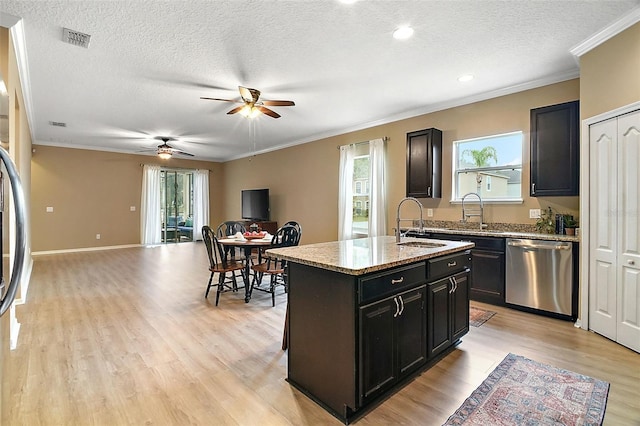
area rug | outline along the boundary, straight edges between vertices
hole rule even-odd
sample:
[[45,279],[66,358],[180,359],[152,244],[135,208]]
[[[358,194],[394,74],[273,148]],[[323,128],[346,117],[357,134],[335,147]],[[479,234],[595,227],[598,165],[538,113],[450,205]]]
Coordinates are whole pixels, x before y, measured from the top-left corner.
[[509,354],[446,422],[444,425],[572,425],[601,425],[604,417],[609,387],[609,383],[569,371],[536,362],[518,355]]
[[478,327],[485,323],[485,322],[496,314],[496,312],[486,310],[479,308],[474,307],[470,307],[470,317],[469,321],[471,326]]

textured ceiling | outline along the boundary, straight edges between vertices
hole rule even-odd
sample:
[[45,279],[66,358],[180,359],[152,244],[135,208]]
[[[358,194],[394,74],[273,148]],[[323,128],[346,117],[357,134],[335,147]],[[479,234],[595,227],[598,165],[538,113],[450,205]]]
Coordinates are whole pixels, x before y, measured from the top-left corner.
[[[570,49],[637,8],[640,0],[574,1],[537,0],[381,1],[362,0],[348,6],[337,1],[168,1],[148,0],[118,1],[0,1],[1,12],[23,18],[29,80],[31,123],[35,144],[133,152],[158,145],[153,136],[172,136],[178,139],[173,145],[202,159],[222,161],[305,142],[480,99],[576,77],[579,69]],[[201,100],[200,96],[239,99],[238,84],[259,89],[263,98],[295,100],[295,107],[272,107],[283,116],[276,120],[263,115],[253,120],[226,114],[235,104]],[[92,35],[88,50],[62,42],[63,27]],[[416,30],[413,38],[403,41],[394,40],[391,33],[401,24],[409,24]],[[476,79],[460,84],[456,78],[470,72]],[[50,121],[67,123],[66,129],[49,125]]]

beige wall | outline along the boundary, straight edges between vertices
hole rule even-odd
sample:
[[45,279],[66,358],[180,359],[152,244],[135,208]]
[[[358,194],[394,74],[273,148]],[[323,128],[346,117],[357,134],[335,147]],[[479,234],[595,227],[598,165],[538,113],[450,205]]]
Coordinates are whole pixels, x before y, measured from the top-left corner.
[[[219,201],[223,190],[224,184],[220,163],[186,160],[174,158],[165,163],[155,157],[43,146],[35,146],[32,161],[32,177],[34,184],[31,192],[32,206],[33,251],[40,251],[123,245],[140,243],[140,207],[142,187],[142,164],[160,164],[166,167],[210,169],[210,216],[212,224],[221,221],[221,205]],[[53,213],[46,213],[46,207],[54,207]],[[136,206],[136,211],[130,212],[130,206]],[[100,240],[95,240],[98,233],[102,235]]]
[[581,87],[580,91],[581,109],[581,118],[585,119],[636,102],[640,100],[640,22],[583,55],[580,59]]
[[578,215],[579,197],[559,197],[537,198],[529,197],[529,133],[530,109],[579,99],[579,79],[560,83],[420,116],[248,158],[224,163],[225,186],[224,211],[227,220],[240,217],[240,189],[268,187],[271,191],[271,218],[281,224],[288,220],[298,220],[303,226],[303,244],[337,239],[337,205],[339,152],[336,146],[386,136],[390,138],[387,145],[388,233],[395,224],[396,205],[405,196],[406,132],[432,127],[443,130],[443,199],[421,199],[425,208],[434,208],[434,220],[459,220],[460,206],[449,202],[451,195],[451,182],[452,142],[457,140],[522,130],[525,135],[523,154],[523,204],[489,204],[485,209],[486,222],[535,223],[529,216],[529,209],[551,206],[557,210]]

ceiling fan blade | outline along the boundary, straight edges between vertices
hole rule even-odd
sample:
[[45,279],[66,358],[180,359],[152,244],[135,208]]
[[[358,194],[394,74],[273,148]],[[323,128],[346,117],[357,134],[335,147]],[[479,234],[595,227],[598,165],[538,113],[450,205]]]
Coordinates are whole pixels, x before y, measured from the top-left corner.
[[281,100],[264,100],[263,99],[262,104],[266,106],[295,106],[295,104],[293,101]]
[[179,150],[175,149],[172,149],[173,153],[176,154],[187,156],[189,156],[193,157],[195,155],[193,154]]
[[263,113],[273,118],[279,118],[281,117],[278,113],[263,106],[259,106],[255,108],[257,108]]
[[239,91],[244,101],[248,103],[256,103],[258,100],[260,96],[260,91],[256,89],[243,87],[244,86],[239,86]]
[[229,115],[237,113],[243,108],[244,108],[244,105],[237,107],[233,109],[226,113]]
[[204,97],[200,97],[200,99],[206,100],[210,100],[228,102],[232,102],[236,103],[240,101],[236,100],[226,99],[216,98]]

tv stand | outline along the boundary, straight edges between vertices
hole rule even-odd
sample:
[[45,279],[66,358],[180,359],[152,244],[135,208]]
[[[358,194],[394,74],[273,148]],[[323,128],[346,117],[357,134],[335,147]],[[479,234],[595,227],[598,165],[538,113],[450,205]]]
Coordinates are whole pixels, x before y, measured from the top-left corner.
[[266,231],[273,235],[277,232],[278,226],[276,221],[258,221],[244,220],[245,219],[238,221],[244,225],[247,231],[250,231],[249,226],[255,223],[264,231]]

